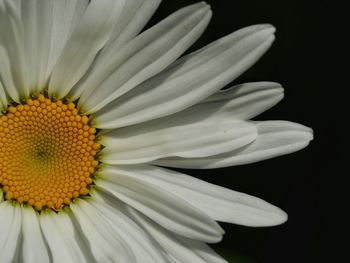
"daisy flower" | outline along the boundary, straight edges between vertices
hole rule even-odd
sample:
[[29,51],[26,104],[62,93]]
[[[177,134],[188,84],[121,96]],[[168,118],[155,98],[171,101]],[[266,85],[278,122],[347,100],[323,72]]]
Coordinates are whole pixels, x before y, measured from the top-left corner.
[[226,262],[205,244],[219,242],[224,233],[217,221],[256,227],[282,224],[288,216],[280,209],[258,198],[207,183],[198,179],[173,171],[169,167],[198,169],[217,168],[250,163],[297,151],[306,146],[312,138],[311,130],[301,125],[284,121],[249,121],[254,117],[276,104],[283,96],[283,89],[279,84],[270,82],[247,83],[221,90],[257,61],[273,42],[275,29],[270,25],[256,25],[241,29],[195,52],[179,58],[200,36],[208,24],[212,14],[209,6],[203,2],[188,6],[174,13],[146,31],[140,33],[159,5],[159,0],[0,0],[0,234],[0,263],[91,262]]

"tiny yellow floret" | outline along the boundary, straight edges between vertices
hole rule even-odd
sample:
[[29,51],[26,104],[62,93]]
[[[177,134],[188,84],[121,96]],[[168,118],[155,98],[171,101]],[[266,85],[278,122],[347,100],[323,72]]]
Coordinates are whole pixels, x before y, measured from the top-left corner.
[[5,199],[32,206],[39,211],[45,208],[49,208],[57,210],[70,203],[75,198],[89,194],[89,190],[93,181],[92,177],[98,165],[95,155],[102,145],[95,141],[96,128],[89,126],[89,116],[80,116],[74,103],[65,104],[62,100],[53,101],[40,93],[36,99],[28,99],[22,104],[8,107],[6,114],[0,117],[0,187],[4,194]]

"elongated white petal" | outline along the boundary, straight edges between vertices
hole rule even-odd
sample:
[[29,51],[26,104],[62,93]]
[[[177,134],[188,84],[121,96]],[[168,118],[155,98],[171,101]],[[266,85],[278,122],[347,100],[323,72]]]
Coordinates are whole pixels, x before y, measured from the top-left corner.
[[52,25],[50,41],[49,46],[50,46],[47,67],[46,75],[50,76],[53,68],[62,52],[63,49],[71,35],[76,26],[79,22],[87,7],[89,0],[59,0],[61,1],[52,0],[54,5],[53,6],[53,10]]
[[185,200],[215,220],[249,226],[269,226],[283,223],[287,218],[285,213],[278,208],[258,198],[208,183],[190,176],[173,171],[147,165],[135,165],[133,166],[113,166],[113,174],[122,174],[142,181],[149,184],[158,189],[158,188],[175,195],[179,198]]
[[[40,225],[44,235],[46,239],[52,255],[53,263],[58,263],[63,262],[71,263],[82,262],[80,263],[94,262],[93,257],[89,254],[87,250],[84,246],[84,241],[76,230],[71,219],[67,213],[63,212],[56,213],[52,211],[46,211],[41,214],[40,219]],[[91,260],[87,260],[87,258],[91,258]]]
[[7,108],[8,102],[8,101],[5,90],[2,84],[1,79],[0,80],[0,114],[1,116],[1,112],[6,106]]
[[[111,140],[119,131],[128,131],[121,133],[127,136],[119,136],[128,138],[128,133],[131,137],[133,133],[132,130],[136,130],[140,132],[146,127],[152,127],[152,129],[156,129],[158,123],[164,121],[172,122],[181,121],[181,128],[184,123],[191,123],[195,126],[199,123],[221,121],[227,121],[235,119],[249,119],[261,113],[274,105],[283,98],[283,89],[279,84],[271,82],[257,82],[253,83],[247,83],[235,86],[229,89],[220,91],[214,94],[204,101],[178,113],[147,123],[141,124],[127,128],[118,129],[109,135],[106,135],[106,145],[119,145],[120,140],[115,141]],[[168,137],[170,137],[175,139],[177,135],[179,138],[183,137],[181,133]],[[144,145],[151,142],[147,140],[137,144],[140,145]],[[126,149],[124,145],[122,150],[127,149],[133,144],[132,143],[128,143]],[[198,131],[193,130],[194,134],[198,133],[198,135],[206,131]],[[148,137],[150,132],[148,128],[146,131]],[[157,141],[161,141],[161,137],[157,137]],[[238,132],[235,136],[239,136]],[[146,157],[150,157],[148,153]],[[186,140],[183,141],[185,144]]]
[[[119,52],[120,48],[126,44],[131,40],[139,33],[149,20],[156,10],[160,3],[160,0],[128,0],[125,5],[120,18],[120,22],[118,22],[114,29],[111,37],[99,54],[95,63],[94,68],[97,68],[106,64],[113,60],[115,55]],[[78,99],[81,94],[76,92],[72,92],[72,100]]]
[[264,160],[291,153],[305,148],[313,138],[313,133],[311,129],[299,124],[285,121],[265,121],[261,122],[257,122],[258,136],[254,142],[240,149],[223,154],[206,158],[194,158],[190,159],[176,158],[168,158],[155,161],[154,164],[172,167],[203,169],[226,167],[230,166],[246,164]]
[[49,257],[47,249],[45,245],[43,237],[41,231],[39,221],[39,216],[32,207],[22,207],[22,228],[23,242],[22,249],[23,257],[26,263],[49,262]]
[[77,221],[82,228],[82,230],[88,242],[92,252],[97,262],[114,262],[119,263],[126,262],[124,263],[135,262],[135,258],[125,241],[113,228],[110,223],[106,221],[102,213],[93,207],[86,201],[80,199],[78,203],[71,205],[71,208]]
[[99,178],[98,183],[98,187],[112,194],[124,202],[138,210],[153,220],[169,230],[186,237],[205,242],[220,242],[223,231],[216,222],[184,200],[164,190],[137,178],[116,172],[112,166],[107,166],[103,172],[103,178]]
[[85,10],[88,0],[60,0],[62,1],[48,0],[44,1],[38,0],[20,0],[18,1],[3,1],[2,8],[7,13],[2,16],[1,26],[4,26],[0,31],[4,44],[0,39],[1,49],[5,49],[7,59],[2,54],[2,65],[4,58],[11,61],[11,67],[7,67],[8,72],[7,81],[5,86],[12,91],[8,93],[15,101],[19,102],[21,96],[27,96],[31,91],[41,90],[47,86],[48,79],[54,64],[63,47],[66,42],[72,28],[80,17],[81,12]]
[[17,246],[19,242],[19,236],[21,228],[21,209],[19,205],[14,205],[7,202],[2,202],[0,205],[0,247],[0,262],[12,262]]
[[[219,255],[212,249],[209,246],[202,242],[195,241],[177,236],[177,243],[183,244],[178,250],[176,246],[171,248],[171,247],[164,248],[171,256],[174,263],[191,262],[195,263],[199,261],[197,261],[191,258],[185,256],[187,253],[188,255],[190,251],[198,257],[199,255],[200,259],[199,262],[211,263],[227,263],[227,261]],[[184,255],[183,252],[184,249],[188,251]]]
[[12,72],[11,67],[10,59],[6,50],[0,45],[0,59],[1,63],[0,72],[1,80],[3,84],[4,91],[6,90],[10,97],[14,100],[18,102],[20,101],[20,95],[18,90],[17,90],[15,81],[14,81]]
[[106,44],[102,51],[103,55],[102,57],[106,58],[110,55],[115,54],[112,51],[118,52],[120,47],[125,44],[137,35],[143,28],[150,19],[160,4],[161,0],[128,0],[125,5],[120,18],[120,22],[116,25],[112,33],[110,40]]
[[252,142],[257,136],[256,126],[250,123],[237,120],[231,121],[226,120],[224,121],[201,121],[190,123],[183,122],[180,118],[171,121],[153,122],[114,130],[103,136],[103,144],[107,146],[101,153],[101,160],[105,163],[120,164],[143,163],[170,156],[175,156],[189,158],[210,156],[230,151],[237,149]]
[[24,37],[23,35],[27,73],[27,83],[30,91],[41,90],[47,85],[48,78],[47,73],[47,69],[50,52],[51,36],[52,25],[54,14],[53,15],[55,1],[51,0],[42,1],[40,0],[33,0],[29,1],[21,1],[21,17]]
[[129,208],[128,210],[129,214],[133,217],[135,221],[139,224],[156,240],[166,253],[169,256],[176,262],[197,263],[220,263],[227,262],[219,256],[207,246],[201,242],[196,241],[187,239],[172,233],[168,231],[164,228],[153,222],[143,215],[133,209]]
[[[121,14],[119,21],[116,25],[109,40],[103,48],[99,53],[91,68],[87,74],[95,74],[96,70],[98,72],[100,67],[103,67],[114,59],[116,54],[120,51],[120,49],[135,37],[139,33],[149,20],[157,8],[161,0],[128,0],[125,4],[124,8]],[[78,100],[81,94],[86,86],[79,83],[71,90],[69,96],[74,100]],[[80,82],[84,82],[84,79]]]
[[[130,41],[139,33],[149,20],[154,13],[160,3],[160,0],[127,0],[118,23],[116,25],[112,32],[112,36],[98,55],[88,74],[94,75],[96,71],[97,73],[100,67],[106,67],[104,66],[114,60],[115,56],[120,50],[120,49]],[[78,100],[86,85],[84,84],[78,83],[71,91],[69,95],[73,100]],[[82,82],[86,81],[83,78]]]
[[77,83],[90,67],[96,55],[103,47],[107,42],[116,23],[125,3],[125,0],[94,0],[91,1],[81,19],[77,25],[62,52],[53,70],[49,86],[49,94],[57,96],[61,98],[67,94],[73,86]]
[[132,220],[129,217],[122,213],[122,208],[120,205],[120,201],[113,197],[105,195],[101,195],[96,192],[92,195],[94,200],[89,200],[90,204],[95,207],[95,209],[99,210],[104,217],[111,225],[114,231],[116,231],[122,237],[132,250],[132,252],[135,256],[135,262],[146,263],[162,263],[166,261],[162,254],[160,253],[159,248],[141,228]]
[[182,9],[178,11],[153,27],[141,34],[116,53],[111,61],[105,65],[100,67],[80,83],[78,89],[83,89],[79,104],[83,111],[90,113],[95,112],[107,104],[130,90],[139,84],[163,70],[174,61],[194,43],[203,32],[207,25],[211,16],[211,12],[209,6],[202,2]]
[[20,102],[21,97],[29,95],[29,91],[27,75],[27,68],[25,62],[25,56],[23,32],[21,17],[21,1],[15,1],[5,0],[0,2],[0,59],[1,63],[0,72],[0,77],[4,86],[11,98],[17,102]]
[[235,86],[229,89],[220,91],[211,96],[206,100],[187,109],[171,116],[168,118],[175,118],[178,116],[183,116],[194,121],[206,118],[207,119],[231,119],[231,118],[247,120],[256,116],[277,104],[283,97],[283,89],[280,84],[271,82],[255,82],[253,83],[247,83]]
[[194,251],[202,258],[203,258],[206,263],[223,263],[227,262],[226,260],[219,255],[205,243],[183,238],[179,238],[179,242],[183,244],[190,250]]
[[100,111],[96,113],[96,125],[101,128],[116,128],[134,124],[169,115],[185,109],[203,100],[228,84],[256,62],[265,52],[270,46],[274,39],[273,34],[275,30],[271,25],[257,25],[242,29],[215,42],[194,53],[180,59],[163,72],[151,79],[143,83],[128,93],[113,102]]

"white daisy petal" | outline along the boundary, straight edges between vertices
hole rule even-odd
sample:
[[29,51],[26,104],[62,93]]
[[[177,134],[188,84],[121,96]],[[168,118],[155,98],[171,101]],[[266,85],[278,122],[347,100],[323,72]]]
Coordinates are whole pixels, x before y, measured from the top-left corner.
[[100,128],[114,128],[126,126],[169,115],[178,112],[195,104],[201,101],[225,86],[237,77],[257,61],[271,45],[274,39],[273,34],[275,30],[271,25],[257,25],[242,29],[215,42],[194,53],[180,59],[163,72],[151,79],[143,83],[120,98],[116,100],[97,113],[95,117],[96,125]]
[[[1,77],[7,79],[6,83],[11,97],[18,102],[21,96],[26,96],[32,91],[41,91],[46,85],[53,66],[67,39],[71,29],[80,16],[81,11],[87,6],[88,0],[64,0],[60,1],[48,0],[47,1],[35,0],[30,1],[24,0],[18,1],[4,1],[2,9],[7,11],[7,14],[3,16],[1,23],[4,27],[0,33],[7,34],[6,42],[1,44],[0,48],[5,50],[7,56],[0,55],[2,63],[7,60],[11,61],[12,68],[6,65],[8,73],[6,77],[4,73],[0,73]],[[15,45],[11,42],[14,38],[16,40]],[[4,30],[12,29],[9,33]],[[8,19],[9,14],[12,19]]]
[[25,54],[23,42],[23,31],[21,17],[21,1],[12,1],[6,0],[0,2],[0,58],[1,64],[0,73],[0,77],[6,90],[13,100],[20,103],[20,97],[27,96],[29,95],[29,90],[26,72],[27,68],[25,64]]
[[287,220],[286,214],[278,208],[258,198],[217,186],[184,174],[169,170],[147,165],[134,165],[132,166],[118,166],[108,167],[108,173],[111,169],[111,174],[121,174],[144,182],[151,185],[157,189],[161,189],[178,197],[188,202],[215,220],[249,226],[268,226],[280,224]]
[[[113,31],[110,39],[103,48],[98,55],[88,74],[95,74],[95,72],[99,70],[99,68],[104,66],[109,63],[113,60],[115,56],[125,44],[130,41],[139,33],[149,20],[157,8],[160,3],[160,0],[128,0],[125,5],[120,18]],[[70,96],[72,100],[77,100],[81,95],[84,89],[86,84],[82,85],[79,82],[70,92],[69,96]],[[85,82],[84,77],[81,82]]]
[[73,223],[68,214],[64,212],[56,213],[52,211],[47,210],[41,214],[40,219],[40,225],[44,235],[46,239],[52,255],[53,263],[58,263],[62,262],[69,263],[75,263],[77,262],[82,263],[95,262],[92,257],[91,261],[86,259],[90,256],[86,250],[88,249],[83,250],[84,246],[82,239],[74,228]]
[[305,148],[313,138],[312,130],[311,129],[299,124],[285,121],[264,121],[262,122],[256,122],[258,133],[256,140],[252,143],[240,149],[219,155],[205,158],[193,158],[189,159],[179,158],[167,158],[154,161],[154,164],[171,167],[195,169],[207,169],[225,167],[246,164],[260,161],[291,153]]
[[49,0],[44,1],[36,0],[29,1],[25,0],[21,2],[21,17],[23,29],[24,49],[25,49],[27,72],[27,83],[29,86],[30,91],[41,90],[46,86],[48,81],[47,70],[48,59],[50,52],[50,47],[52,24],[52,20],[55,1]]
[[16,249],[19,241],[19,237],[21,228],[21,207],[18,205],[14,205],[8,202],[2,202],[0,205],[0,247],[0,262],[12,262],[13,258],[14,258]]
[[185,246],[190,250],[194,250],[193,251],[198,254],[204,259],[206,263],[223,263],[228,262],[214,251],[214,250],[204,243],[182,238],[181,238],[179,242],[186,245]]
[[[6,89],[6,91],[12,99],[18,102],[20,101],[20,96],[19,92],[16,87],[16,84],[13,78],[13,76],[11,70],[11,66],[10,59],[6,50],[0,45],[0,59],[1,63],[0,72],[1,81],[3,84],[4,92]],[[4,94],[2,94],[3,98]]]
[[209,243],[221,241],[223,231],[216,222],[187,202],[164,190],[139,179],[123,174],[118,173],[113,166],[106,166],[103,171],[103,177],[98,180],[98,187],[112,194],[124,202],[138,210],[167,229],[185,237]]
[[279,102],[284,96],[281,84],[270,82],[253,82],[224,88],[255,63],[273,43],[275,28],[267,23],[241,29],[208,45],[197,51],[179,58],[201,35],[211,19],[211,7],[203,1],[179,10],[140,34],[162,0],[0,0],[0,253],[0,263],[76,263],[223,263],[227,262],[206,244],[220,242],[225,232],[217,222],[223,222],[255,227],[279,225],[287,220],[287,213],[261,199],[206,182],[159,166],[183,168],[216,168],[255,162],[300,150],[313,139],[313,130],[301,125],[284,121],[254,121],[250,120]]
[[121,206],[121,202],[115,198],[108,195],[103,195],[96,192],[92,194],[94,200],[90,200],[90,204],[96,208],[94,209],[100,210],[102,214],[105,218],[111,225],[116,232],[121,235],[125,241],[132,249],[133,253],[135,256],[135,262],[146,263],[148,262],[153,263],[159,262],[160,263],[166,262],[166,260],[160,252],[159,248],[153,240],[130,218],[124,214],[122,212],[123,207]]
[[[119,52],[120,48],[135,37],[143,28],[155,12],[161,1],[159,0],[128,0],[125,5],[120,18],[120,23],[117,24],[113,31],[111,38],[102,50],[97,59],[95,67],[98,68],[98,67],[108,63],[111,61],[116,53]],[[78,97],[73,97],[73,99],[78,99]]]
[[118,164],[122,164],[143,163],[170,156],[175,156],[189,158],[210,156],[219,154],[237,149],[252,142],[256,138],[257,134],[255,125],[244,121],[236,120],[229,121],[227,120],[200,121],[191,123],[187,123],[179,119],[174,118],[169,121],[156,121],[114,130],[108,133],[103,136],[103,144],[107,146],[101,151],[101,161],[105,163]]
[[182,9],[167,18],[153,27],[139,35],[118,52],[114,55],[113,59],[90,74],[80,83],[78,89],[84,89],[78,104],[85,112],[92,113],[97,111],[116,98],[122,95],[147,79],[153,76],[166,68],[193,44],[203,32],[209,22],[211,15],[210,7],[202,2]]
[[[268,82],[255,82],[238,85],[226,90],[222,90],[214,94],[207,99],[185,110],[169,116],[148,123],[136,125],[129,128],[119,129],[117,131],[122,130],[126,130],[125,134],[131,134],[130,129],[142,130],[146,126],[155,127],[160,123],[165,120],[174,122],[179,120],[183,123],[193,123],[207,121],[225,121],[235,119],[242,119],[247,120],[263,112],[277,103],[283,98],[283,89],[278,83]],[[110,136],[108,134],[106,144],[117,145],[117,143],[112,141],[110,137],[113,137],[113,131]],[[148,136],[149,130],[146,130]]]
[[[219,255],[212,249],[207,245],[205,243],[191,240],[176,236],[177,242],[179,244],[181,244],[181,247],[175,246],[171,247],[167,244],[167,248],[164,248],[170,255],[175,263],[191,262],[195,263],[199,262],[208,263],[227,263],[227,261]],[[191,257],[186,256],[192,252]],[[196,261],[197,256],[200,260]],[[185,252],[184,254],[184,250],[188,250]],[[196,257],[193,256],[195,253]]]
[[91,1],[81,19],[75,28],[71,36],[67,42],[53,70],[49,86],[49,94],[54,95],[60,98],[64,97],[70,90],[80,79],[84,75],[91,65],[96,55],[103,47],[106,44],[110,37],[115,24],[116,23],[125,3],[125,0],[94,0]]
[[49,52],[46,70],[46,75],[48,78],[51,74],[52,70],[58,59],[61,54],[64,47],[72,33],[75,27],[80,20],[87,7],[89,0],[62,0],[58,1],[54,0],[50,0],[53,2],[53,8],[52,25],[50,37],[47,39],[51,42],[48,43],[49,47]]
[[[104,66],[112,61],[121,48],[135,37],[139,33],[149,20],[160,4],[160,0],[128,0],[125,5],[120,18],[113,31],[112,35],[110,39],[98,55],[92,67],[89,72],[89,74],[95,74],[96,70],[98,72],[99,68]],[[84,89],[86,84],[82,85],[79,82],[71,91],[69,95],[73,100],[77,100],[81,95]],[[85,82],[84,77],[81,82]]]
[[280,84],[271,82],[255,82],[251,83],[247,83],[235,86],[225,90],[221,90],[208,98],[208,99],[187,109],[169,117],[170,119],[180,115],[185,116],[193,121],[204,118],[209,119],[229,119],[231,118],[247,120],[252,118],[258,115],[277,104],[284,96],[283,91],[284,91]]
[[71,208],[77,221],[82,228],[82,230],[89,244],[91,251],[97,262],[116,262],[120,263],[124,262],[126,263],[135,262],[134,256],[123,238],[115,231],[113,229],[109,222],[107,222],[103,215],[86,201],[80,199],[78,203],[71,205]]
[[22,207],[22,228],[23,242],[22,249],[23,257],[26,263],[49,262],[49,256],[44,241],[41,231],[39,221],[39,216],[32,207]]
[[[1,77],[0,79],[0,114],[1,116],[1,111],[5,108],[3,107],[7,107],[8,102],[5,90],[1,81]],[[1,62],[1,58],[0,60]],[[1,76],[1,72],[0,75]]]
[[207,246],[201,242],[190,240],[174,234],[168,231],[162,227],[148,219],[148,218],[133,209],[129,208],[128,207],[128,211],[131,217],[147,231],[158,243],[166,253],[169,256],[176,262],[183,263],[181,262],[192,263],[222,263],[227,262],[223,259]]

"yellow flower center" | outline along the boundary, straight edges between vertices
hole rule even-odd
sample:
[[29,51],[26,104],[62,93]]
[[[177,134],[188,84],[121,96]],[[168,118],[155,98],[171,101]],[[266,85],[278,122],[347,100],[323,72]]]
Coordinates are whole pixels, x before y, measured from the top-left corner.
[[75,198],[88,194],[90,186],[93,182],[92,177],[98,164],[94,157],[101,146],[95,142],[96,129],[90,126],[88,117],[79,115],[74,103],[65,104],[61,100],[53,101],[40,94],[35,100],[28,99],[26,103],[8,107],[6,114],[0,117],[0,184],[6,200],[13,200],[19,203],[31,205],[37,210],[41,210],[45,207],[57,210],[70,203]]

